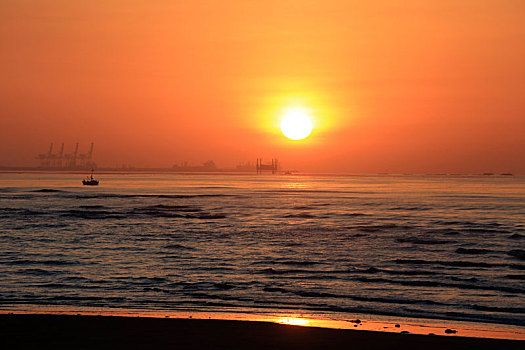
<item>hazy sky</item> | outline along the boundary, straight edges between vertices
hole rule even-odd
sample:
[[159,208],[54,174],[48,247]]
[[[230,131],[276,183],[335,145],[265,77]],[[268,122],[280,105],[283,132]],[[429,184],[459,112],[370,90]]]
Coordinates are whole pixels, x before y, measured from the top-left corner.
[[[256,157],[279,158],[285,167],[308,171],[339,172],[525,172],[525,0],[400,1],[299,0],[141,1],[0,0],[0,165],[38,165],[35,154],[47,152],[50,142],[66,144],[65,152],[71,152],[77,140],[84,154],[92,140],[95,144],[95,159],[100,167],[126,163],[138,166],[167,166],[182,161],[198,164],[212,158],[221,167],[235,166],[239,161],[254,161]],[[310,113],[315,127],[310,137],[302,141],[287,141],[278,128],[284,109],[301,107]]]

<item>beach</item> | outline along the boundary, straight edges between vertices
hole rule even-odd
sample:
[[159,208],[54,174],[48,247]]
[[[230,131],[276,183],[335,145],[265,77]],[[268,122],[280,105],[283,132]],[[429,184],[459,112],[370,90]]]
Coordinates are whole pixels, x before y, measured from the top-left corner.
[[169,319],[138,317],[94,316],[14,314],[0,315],[0,327],[2,335],[0,345],[3,349],[28,348],[78,349],[102,348],[107,349],[142,349],[146,348],[167,349],[177,348],[196,349],[341,349],[345,348],[362,349],[472,349],[523,349],[524,341],[449,336],[404,334],[353,330],[343,330],[283,325],[266,322],[252,322],[223,320]]

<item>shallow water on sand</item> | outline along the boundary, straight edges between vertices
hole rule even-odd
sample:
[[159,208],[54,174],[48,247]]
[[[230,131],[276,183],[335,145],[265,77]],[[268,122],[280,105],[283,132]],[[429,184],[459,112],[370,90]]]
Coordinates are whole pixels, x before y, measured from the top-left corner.
[[525,178],[516,176],[319,176],[137,174],[100,174],[101,186],[90,188],[80,186],[81,175],[40,173],[26,174],[2,173],[0,179],[0,307],[4,309],[20,306],[68,306],[160,310],[244,310],[255,309],[306,310],[313,312],[356,313],[501,323],[525,326]]

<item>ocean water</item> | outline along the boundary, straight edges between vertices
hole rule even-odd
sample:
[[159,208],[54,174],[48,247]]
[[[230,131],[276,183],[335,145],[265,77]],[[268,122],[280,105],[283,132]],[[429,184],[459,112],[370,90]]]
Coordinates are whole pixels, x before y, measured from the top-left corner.
[[525,176],[328,176],[136,174],[100,174],[101,186],[83,188],[79,174],[25,173],[1,173],[0,180],[0,308],[48,306],[59,308],[65,306],[159,310],[305,310],[311,312],[357,313],[498,323],[525,326]]

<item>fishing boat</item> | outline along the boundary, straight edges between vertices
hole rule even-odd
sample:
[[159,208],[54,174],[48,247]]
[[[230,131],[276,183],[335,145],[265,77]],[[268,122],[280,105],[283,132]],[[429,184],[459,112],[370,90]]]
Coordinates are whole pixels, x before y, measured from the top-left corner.
[[86,177],[88,178],[82,180],[82,184],[86,186],[97,186],[99,184],[99,180],[94,179],[93,176],[93,169],[90,177]]

